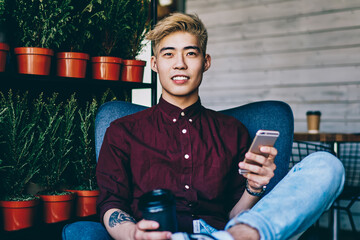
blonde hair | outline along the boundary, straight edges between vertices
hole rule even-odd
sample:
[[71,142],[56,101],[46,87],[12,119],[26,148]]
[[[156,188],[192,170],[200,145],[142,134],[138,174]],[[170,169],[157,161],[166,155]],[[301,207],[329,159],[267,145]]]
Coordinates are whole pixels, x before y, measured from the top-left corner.
[[165,37],[175,32],[181,31],[190,33],[199,38],[200,49],[205,56],[206,52],[207,40],[208,38],[207,31],[204,25],[197,15],[188,14],[180,13],[174,13],[158,22],[153,30],[150,31],[146,36],[147,39],[152,41],[152,46],[154,54],[156,54],[160,41]]

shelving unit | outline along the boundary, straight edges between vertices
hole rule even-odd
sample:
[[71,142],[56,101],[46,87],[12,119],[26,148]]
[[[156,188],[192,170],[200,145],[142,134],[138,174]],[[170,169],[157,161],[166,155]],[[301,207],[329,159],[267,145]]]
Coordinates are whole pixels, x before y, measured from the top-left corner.
[[124,92],[131,98],[131,89],[151,89],[153,95],[155,94],[156,84],[150,83],[140,83],[120,81],[102,80],[98,80],[90,78],[70,78],[54,76],[50,75],[50,76],[33,75],[12,73],[6,73],[0,73],[0,90],[4,91],[10,89],[27,90],[33,94],[37,94],[41,92],[49,93],[56,92],[63,93],[67,96],[75,92],[79,95],[87,99],[93,95],[100,94],[109,88],[116,94],[123,94]]
[[[140,83],[119,81],[99,80],[93,79],[89,77],[83,79],[77,78],[69,78],[54,76],[53,75],[47,76],[22,74],[18,74],[12,69],[10,69],[6,72],[0,73],[0,91],[2,91],[5,95],[10,88],[14,92],[19,91],[23,92],[27,91],[30,96],[36,97],[42,92],[44,93],[44,97],[51,96],[55,92],[59,93],[58,97],[62,100],[66,100],[72,94],[76,91],[76,98],[80,105],[91,100],[93,96],[96,96],[98,100],[109,87],[118,99],[129,98],[126,100],[131,100],[131,89],[151,89],[152,95],[156,93],[156,84],[148,83]],[[85,218],[73,218],[67,221],[53,224],[44,224],[41,219],[41,207],[38,207],[39,214],[36,226],[28,229],[18,230],[20,231],[7,232],[0,228],[0,239],[7,240],[34,239],[49,239],[60,240],[62,228],[67,224],[79,221],[89,220],[92,221],[99,221],[98,216],[92,216]],[[0,226],[3,227],[2,218],[2,214],[0,211]]]
[[[117,81],[100,80],[96,80],[88,77],[83,79],[77,78],[69,78],[53,76],[53,75],[48,76],[19,74],[15,73],[11,69],[7,72],[0,73],[0,91],[2,91],[5,95],[10,88],[14,92],[19,91],[23,92],[27,91],[30,96],[36,97],[42,92],[44,93],[44,97],[51,96],[53,92],[60,93],[58,97],[62,100],[66,100],[72,94],[76,91],[76,98],[81,105],[87,101],[91,100],[93,96],[97,96],[97,99],[100,99],[103,93],[109,88],[120,99],[126,95],[131,98],[131,89],[151,89],[153,94],[157,94],[152,90],[156,88],[156,84],[148,83],[141,83]],[[42,207],[38,207],[39,214],[36,226],[28,229],[18,230],[20,231],[7,232],[0,228],[0,239],[7,240],[34,239],[49,239],[60,240],[62,228],[67,224],[79,221],[89,220],[92,221],[99,221],[98,216],[92,216],[85,218],[78,218],[74,217],[68,221],[51,224],[44,224],[40,218],[42,214],[40,210]],[[0,226],[3,227],[2,218],[2,214],[0,211]]]
[[[74,92],[77,94],[77,98],[83,101],[89,100],[95,94],[100,94],[104,92],[109,88],[116,94],[121,94],[125,92],[131,99],[131,89],[151,89],[151,105],[157,104],[157,75],[153,71],[151,75],[151,83],[140,83],[117,81],[98,80],[92,79],[89,69],[91,67],[89,61],[87,77],[83,79],[75,78],[67,78],[55,76],[55,60],[53,58],[51,74],[48,76],[32,75],[18,74],[15,69],[14,56],[11,56],[11,61],[7,63],[6,72],[0,72],[0,91],[6,94],[7,89],[28,91],[30,95],[37,96],[41,91],[49,95],[55,92],[63,93],[59,97],[66,98]],[[41,205],[38,209],[36,224],[34,227],[17,231],[10,232],[0,229],[0,239],[5,240],[36,239],[52,239],[54,240],[61,239],[61,231],[66,224],[72,223],[78,221],[100,221],[96,215],[84,218],[78,218],[74,217],[68,221],[51,224],[45,224],[42,220]],[[152,27],[157,23],[157,1],[151,1],[151,11]],[[3,226],[2,218],[2,214],[0,211],[0,226]]]

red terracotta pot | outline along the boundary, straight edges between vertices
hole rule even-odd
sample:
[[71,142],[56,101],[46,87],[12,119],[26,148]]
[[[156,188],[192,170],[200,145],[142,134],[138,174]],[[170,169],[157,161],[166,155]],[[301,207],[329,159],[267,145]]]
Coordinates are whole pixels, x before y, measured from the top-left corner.
[[3,213],[4,229],[7,231],[13,231],[31,227],[34,225],[37,208],[35,207],[39,204],[39,199],[33,199],[35,200],[23,201],[0,201],[0,205],[2,208]]
[[119,80],[121,68],[122,59],[117,57],[93,57],[91,58],[92,62],[92,69],[93,77],[94,79],[107,80],[112,80],[116,81]]
[[89,54],[76,52],[61,52],[56,54],[57,60],[57,75],[63,77],[81,78],[85,78],[86,74],[86,70],[87,62],[90,58]]
[[123,60],[123,66],[122,70],[121,79],[122,81],[135,82],[142,82],[143,80],[144,66],[145,68],[146,63],[145,61],[139,60]]
[[64,221],[70,219],[71,217],[75,195],[75,193],[69,193],[71,194],[63,195],[39,195],[43,202],[44,222],[47,223],[54,223]]
[[5,43],[0,43],[0,72],[4,72],[5,71],[6,61],[7,52],[9,51],[9,45]]
[[45,48],[27,47],[21,47],[13,49],[17,57],[18,67],[18,72],[22,74],[47,75],[50,75],[51,57],[54,55],[53,50]]
[[76,216],[80,217],[84,217],[94,215],[96,214],[96,204],[97,198],[99,194],[99,190],[69,190],[67,191],[74,192],[77,194],[76,207]]

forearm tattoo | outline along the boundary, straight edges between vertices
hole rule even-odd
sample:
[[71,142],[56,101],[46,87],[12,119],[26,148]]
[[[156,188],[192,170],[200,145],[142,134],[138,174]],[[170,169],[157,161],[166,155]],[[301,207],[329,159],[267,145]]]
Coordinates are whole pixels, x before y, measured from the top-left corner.
[[127,222],[131,222],[136,223],[135,219],[126,213],[122,211],[118,210],[118,211],[113,212],[109,218],[109,225],[111,228],[115,227],[118,223],[121,224]]

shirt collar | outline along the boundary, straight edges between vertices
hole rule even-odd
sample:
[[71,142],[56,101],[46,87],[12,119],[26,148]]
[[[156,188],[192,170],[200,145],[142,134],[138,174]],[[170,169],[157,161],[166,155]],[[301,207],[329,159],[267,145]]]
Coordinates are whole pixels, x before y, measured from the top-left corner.
[[200,99],[192,105],[184,109],[182,109],[168,102],[161,97],[159,101],[158,106],[162,112],[163,112],[171,118],[174,119],[178,119],[182,117],[192,118],[193,119],[197,117],[200,114],[202,107]]

